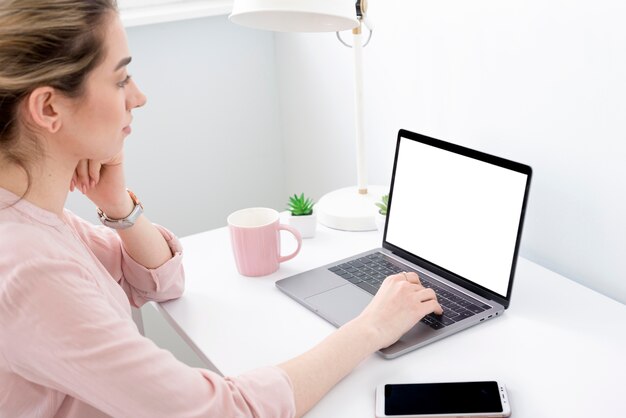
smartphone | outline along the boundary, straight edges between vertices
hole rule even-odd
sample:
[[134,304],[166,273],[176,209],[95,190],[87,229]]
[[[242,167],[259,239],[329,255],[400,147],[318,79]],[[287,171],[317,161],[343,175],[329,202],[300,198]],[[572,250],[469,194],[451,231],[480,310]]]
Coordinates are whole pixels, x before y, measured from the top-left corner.
[[376,418],[429,418],[452,417],[510,417],[511,411],[505,385],[497,381],[475,381],[470,382],[415,383],[407,384],[386,384],[378,386],[376,390]]

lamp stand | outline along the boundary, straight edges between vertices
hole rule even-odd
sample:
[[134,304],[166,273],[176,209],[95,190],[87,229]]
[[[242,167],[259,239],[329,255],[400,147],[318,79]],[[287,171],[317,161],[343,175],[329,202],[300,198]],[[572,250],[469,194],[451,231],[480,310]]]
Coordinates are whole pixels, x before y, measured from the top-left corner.
[[365,153],[363,96],[362,39],[361,20],[359,26],[353,29],[354,78],[355,82],[354,87],[356,148],[357,156],[357,186],[340,189],[324,195],[315,206],[315,210],[319,222],[330,228],[348,231],[368,231],[376,229],[375,217],[378,209],[375,204],[383,195],[389,192],[382,186],[367,186],[367,171]]
[[363,194],[359,193],[358,187],[354,186],[336,190],[329,193],[320,198],[314,208],[318,221],[322,224],[330,228],[347,231],[369,231],[377,229],[375,218],[378,209],[375,205],[388,190],[382,186],[370,186],[367,193]]

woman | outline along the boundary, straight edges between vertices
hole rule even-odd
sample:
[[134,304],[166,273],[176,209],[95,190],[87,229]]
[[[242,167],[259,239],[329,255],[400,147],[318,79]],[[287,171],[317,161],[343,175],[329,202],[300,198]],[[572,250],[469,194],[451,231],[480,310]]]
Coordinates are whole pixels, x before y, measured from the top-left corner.
[[[130,308],[152,300],[161,301],[179,297],[184,287],[180,243],[169,231],[148,221],[135,195],[125,189],[122,144],[131,131],[132,110],[147,102],[126,70],[131,57],[114,0],[0,0],[0,416],[69,417],[127,416],[138,417],[283,417],[300,416],[310,409],[328,390],[371,353],[394,342],[428,312],[442,313],[433,291],[423,288],[414,272],[389,277],[364,312],[309,351],[278,366],[259,369],[227,379],[206,370],[189,368],[139,334],[131,318]],[[80,189],[98,208],[104,226],[94,227],[63,208],[69,190]]]

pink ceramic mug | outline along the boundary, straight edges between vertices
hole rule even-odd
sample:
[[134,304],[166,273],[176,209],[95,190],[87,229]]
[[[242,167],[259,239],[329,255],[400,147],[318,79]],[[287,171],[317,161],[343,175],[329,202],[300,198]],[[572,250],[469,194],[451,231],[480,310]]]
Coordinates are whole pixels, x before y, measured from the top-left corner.
[[[280,224],[279,214],[276,210],[268,208],[247,208],[235,212],[228,216],[227,221],[230,230],[231,242],[237,267],[240,274],[247,276],[261,276],[273,273],[279,268],[280,263],[291,259],[299,253],[302,241],[299,231],[287,225]],[[291,255],[281,256],[280,230],[286,230],[292,233],[297,241],[297,248]]]

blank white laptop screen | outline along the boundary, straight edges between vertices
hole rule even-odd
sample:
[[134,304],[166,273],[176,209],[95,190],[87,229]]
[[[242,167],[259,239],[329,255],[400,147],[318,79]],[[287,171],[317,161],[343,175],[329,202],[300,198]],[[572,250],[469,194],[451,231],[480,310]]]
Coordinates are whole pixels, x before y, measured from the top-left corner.
[[401,138],[397,159],[386,237],[387,242],[488,289],[506,297],[525,194],[527,175],[405,138]]

